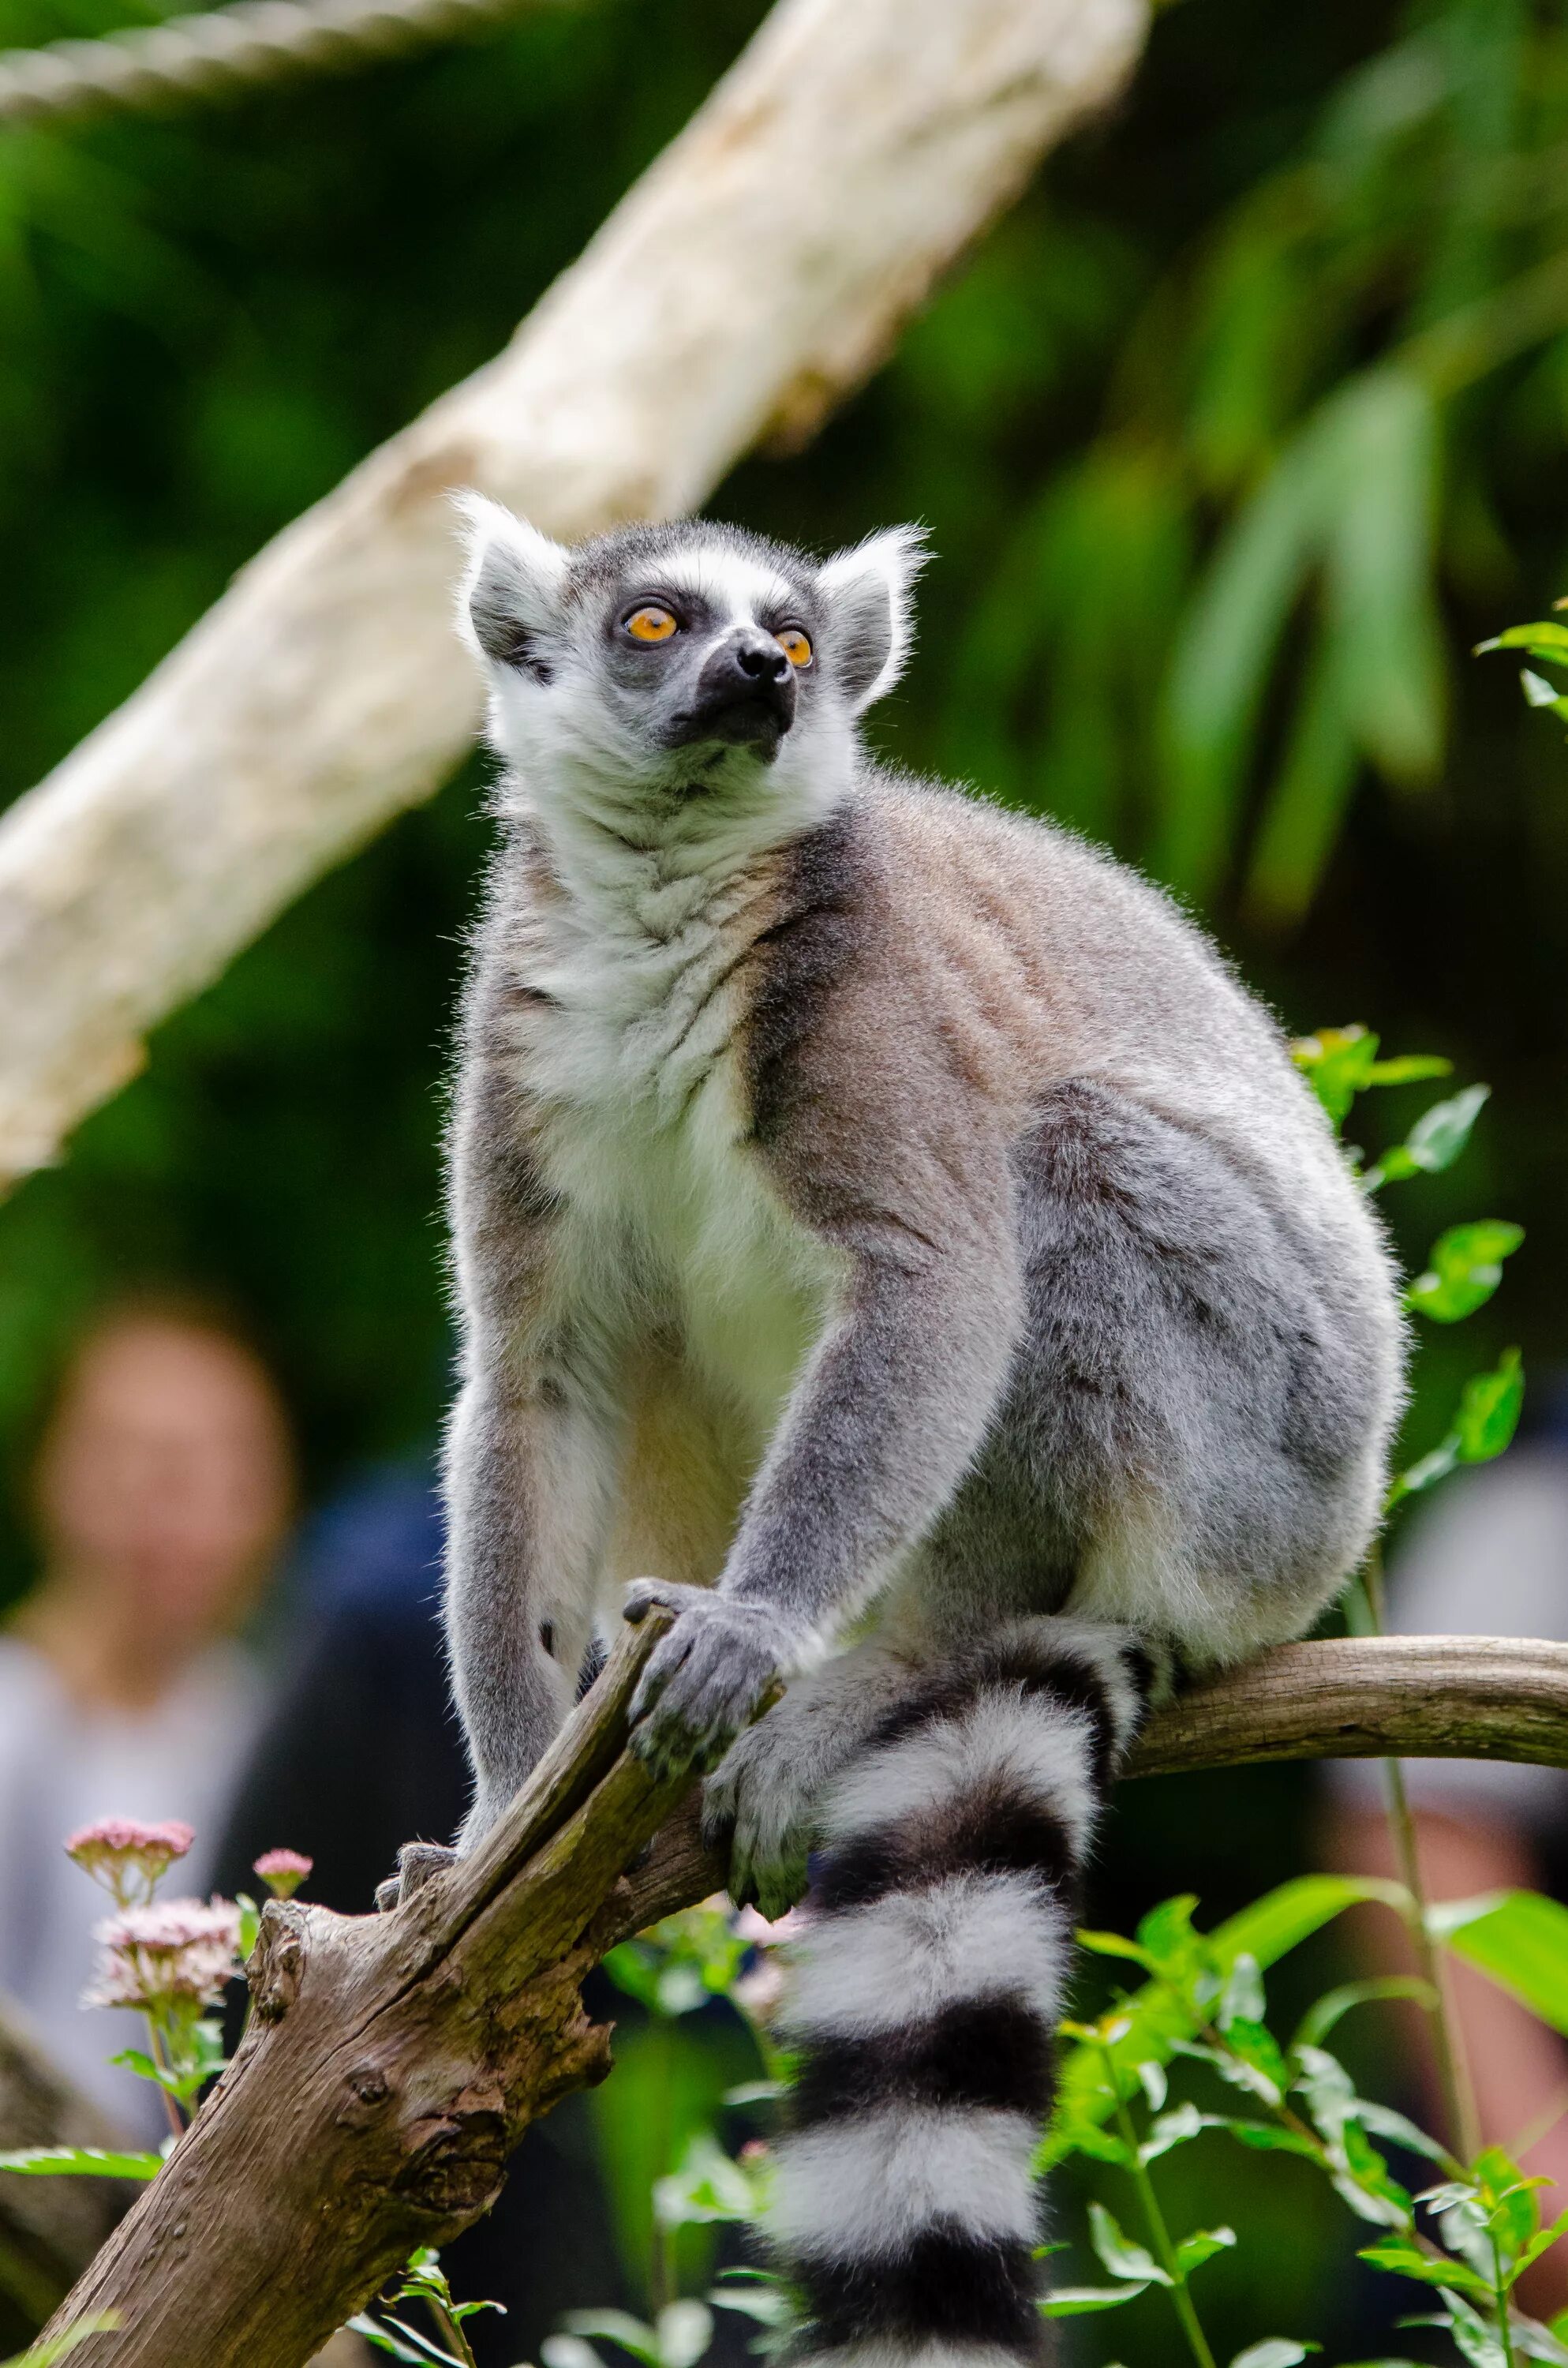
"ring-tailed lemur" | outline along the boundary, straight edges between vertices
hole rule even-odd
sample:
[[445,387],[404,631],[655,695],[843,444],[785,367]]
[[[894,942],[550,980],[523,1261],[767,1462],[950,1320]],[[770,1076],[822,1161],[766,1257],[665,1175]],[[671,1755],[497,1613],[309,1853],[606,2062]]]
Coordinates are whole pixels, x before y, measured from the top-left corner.
[[[805,2299],[808,2348],[874,2362],[1039,2353],[1030,2157],[1044,2112],[1077,1870],[1157,1668],[1225,1662],[1303,1631],[1363,1551],[1376,1520],[1402,1360],[1394,1290],[1376,1226],[1275,1026],[1165,898],[1071,836],[871,763],[857,721],[901,672],[920,537],[895,529],[825,563],[711,523],[628,529],[571,552],[478,502],[462,621],[488,679],[503,828],[464,1017],[450,1185],[466,1370],[449,1446],[450,1652],[478,1788],[460,1849],[495,1819],[562,1717],[597,1625],[659,1602],[676,1611],[634,1703],[634,1744],[658,1765],[707,1767],[709,1828],[731,1837],[733,1894],[778,1913],[820,1870],[789,2024],[802,2066],[780,2159],[773,2231]],[[778,1674],[793,1679],[780,1705],[747,1727]]]

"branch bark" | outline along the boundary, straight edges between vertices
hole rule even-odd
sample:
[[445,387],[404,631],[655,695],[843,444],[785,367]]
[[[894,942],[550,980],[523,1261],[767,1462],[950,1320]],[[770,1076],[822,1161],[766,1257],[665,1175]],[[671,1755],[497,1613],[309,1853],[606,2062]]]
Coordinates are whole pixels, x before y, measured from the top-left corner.
[[1044,150],[1120,88],[1147,31],[1144,0],[781,0],[740,60],[496,359],[445,396],[262,552],[148,682],[0,823],[0,1184],[51,1159],[73,1123],[138,1070],[147,1030],[205,985],[312,881],[437,786],[475,731],[477,688],[448,621],[455,563],[448,491],[475,484],[568,540],[621,520],[689,510],[759,438],[801,438],[879,363],[935,278],[1016,192]]
[[[106,2309],[119,2315],[112,2356],[121,2368],[299,2368],[420,2243],[445,2243],[492,2202],[523,2127],[570,2089],[597,2080],[609,2068],[608,2031],[585,2021],[578,1992],[584,1975],[619,1939],[722,1886],[723,1868],[702,1850],[688,1786],[658,1782],[623,1749],[631,1690],[665,1622],[657,1615],[622,1635],[602,1677],[485,1846],[388,1918],[347,1918],[295,1903],[269,1907],[249,1971],[256,2010],[242,2050],[187,2135],[74,2291],[49,2332]],[[1204,1688],[1152,1721],[1129,1773],[1139,1775],[1252,1760],[1404,1750],[1568,1762],[1568,1646],[1498,1640],[1390,1638],[1290,1646]]]

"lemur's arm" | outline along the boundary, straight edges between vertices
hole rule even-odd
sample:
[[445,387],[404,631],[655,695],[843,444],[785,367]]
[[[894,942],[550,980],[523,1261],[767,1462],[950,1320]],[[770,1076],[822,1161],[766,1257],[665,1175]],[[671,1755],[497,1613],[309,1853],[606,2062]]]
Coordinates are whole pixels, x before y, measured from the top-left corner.
[[798,1384],[748,1500],[717,1592],[639,1581],[629,1596],[628,1616],[636,1620],[651,1601],[676,1605],[681,1617],[650,1661],[634,1709],[634,1747],[659,1766],[712,1765],[738,1729],[755,1715],[774,1679],[810,1661],[818,1638],[862,1604],[947,1505],[984,1438],[1004,1384],[1020,1326],[1021,1291],[1005,1178],[982,1157],[994,1189],[946,1212],[939,1229],[919,1230],[891,1213],[861,1216],[835,1232],[851,1268],[846,1298]]
[[591,1631],[593,1576],[611,1510],[616,1429],[600,1360],[590,1352],[563,1266],[564,1214],[542,1186],[528,1149],[516,1093],[502,1062],[471,1047],[452,1144],[452,1209],[464,1326],[464,1381],[449,1433],[445,1465],[449,1525],[446,1614],[455,1693],[474,1768],[475,1796],[458,1844],[466,1849],[494,1822],[545,1748],[569,1708]]

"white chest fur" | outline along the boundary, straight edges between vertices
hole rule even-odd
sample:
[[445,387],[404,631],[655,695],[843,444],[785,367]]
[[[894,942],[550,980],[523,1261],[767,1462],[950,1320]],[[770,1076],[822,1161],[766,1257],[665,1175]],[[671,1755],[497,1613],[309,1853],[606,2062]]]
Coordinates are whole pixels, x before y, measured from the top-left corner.
[[551,1182],[567,1204],[574,1260],[590,1268],[595,1292],[639,1302],[635,1314],[673,1320],[691,1362],[742,1416],[759,1451],[830,1307],[838,1267],[829,1251],[791,1220],[749,1142],[741,1036],[749,971],[744,953],[766,916],[766,889],[750,871],[721,879],[662,876],[655,858],[627,862],[612,894],[552,898],[528,914],[514,941],[517,982],[531,992],[517,1019],[517,1054],[532,1106],[543,1120],[539,1144]]

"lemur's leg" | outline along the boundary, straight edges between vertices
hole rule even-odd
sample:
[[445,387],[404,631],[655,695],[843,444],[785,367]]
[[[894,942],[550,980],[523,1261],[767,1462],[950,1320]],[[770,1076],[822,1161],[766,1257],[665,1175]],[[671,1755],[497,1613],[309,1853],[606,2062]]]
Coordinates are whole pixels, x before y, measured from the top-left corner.
[[1039,2237],[1032,2157],[1051,2106],[1052,2032],[1062,2009],[1079,1873],[1107,1785],[1142,1713],[1150,1665],[1127,1631],[1037,1618],[917,1675],[866,1745],[828,1785],[819,1817],[824,1855],[781,2030],[800,2066],[778,2161],[770,2234],[808,2314],[797,2356],[804,2362],[869,2345],[865,2359],[932,2360],[960,2345],[1037,2363],[1042,2354],[1032,2249]]
[[594,1627],[594,1586],[613,1512],[624,1420],[624,1371],[605,1292],[585,1279],[571,1203],[547,1186],[528,1137],[528,1110],[517,1095],[506,1009],[471,1011],[469,1052],[453,1138],[452,1194],[457,1276],[462,1311],[464,1382],[447,1439],[447,1622],[454,1689],[473,1764],[476,1793],[457,1846],[467,1849],[501,1814],[569,1711]]
[[729,1894],[738,1906],[753,1901],[768,1918],[780,1916],[801,1896],[806,1887],[808,1853],[814,1840],[814,1814],[825,1787],[919,1679],[916,1665],[881,1642],[871,1640],[792,1681],[781,1702],[739,1736],[703,1789],[703,1833],[710,1847],[729,1849]]

